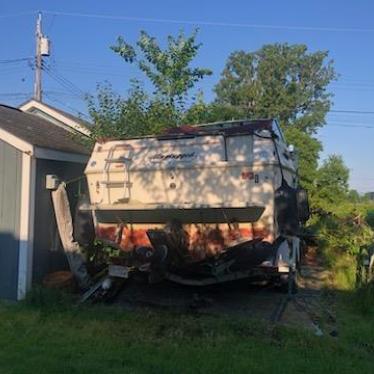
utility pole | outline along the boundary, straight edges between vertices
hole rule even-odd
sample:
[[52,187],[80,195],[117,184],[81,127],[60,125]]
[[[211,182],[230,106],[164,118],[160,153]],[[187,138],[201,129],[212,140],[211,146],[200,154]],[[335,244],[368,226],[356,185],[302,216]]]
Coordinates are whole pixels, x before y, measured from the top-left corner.
[[36,39],[36,47],[35,66],[35,70],[34,93],[34,99],[38,101],[42,101],[42,90],[41,73],[42,65],[41,44],[41,40],[42,36],[41,25],[42,17],[40,12],[38,15],[36,26],[36,31],[35,35]]
[[49,41],[47,37],[43,36],[42,29],[42,15],[39,11],[37,19],[35,36],[36,40],[35,70],[34,93],[34,99],[38,101],[42,101],[42,68],[43,56],[49,56],[50,52],[50,45]]

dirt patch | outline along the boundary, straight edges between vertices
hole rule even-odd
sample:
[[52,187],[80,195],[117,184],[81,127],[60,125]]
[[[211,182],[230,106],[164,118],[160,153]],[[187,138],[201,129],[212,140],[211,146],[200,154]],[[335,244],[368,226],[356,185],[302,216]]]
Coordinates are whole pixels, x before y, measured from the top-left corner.
[[302,260],[300,272],[300,276],[298,280],[298,285],[301,290],[305,292],[316,291],[322,291],[326,289],[332,288],[332,276],[331,272],[327,269],[318,253],[317,247],[308,247],[304,255]]
[[271,319],[274,309],[280,301],[284,298],[284,294],[275,291],[274,288],[267,284],[253,284],[246,280],[233,282],[207,287],[193,287],[183,286],[169,282],[163,282],[155,285],[141,284],[138,283],[128,284],[122,292],[118,300],[124,307],[133,309],[140,307],[153,307],[163,309],[177,310],[183,312],[196,312],[201,313],[246,316],[260,318]]
[[206,287],[195,287],[183,286],[166,281],[161,283],[152,285],[134,280],[129,280],[116,301],[126,309],[138,310],[145,307],[163,309],[187,313],[191,312],[259,318],[272,322],[279,322],[287,325],[298,326],[310,329],[319,335],[324,334],[336,334],[334,304],[333,295],[329,289],[331,274],[319,260],[314,248],[306,253],[297,279],[298,292],[290,299],[273,284],[263,282],[253,283],[248,280],[244,280]]
[[337,336],[336,324],[335,297],[332,288],[332,274],[323,264],[323,262],[319,256],[316,247],[310,247],[304,255],[298,278],[297,276],[298,291],[296,295],[288,302],[287,307],[282,319],[282,323],[302,326],[312,330],[318,335],[329,334],[333,336]]

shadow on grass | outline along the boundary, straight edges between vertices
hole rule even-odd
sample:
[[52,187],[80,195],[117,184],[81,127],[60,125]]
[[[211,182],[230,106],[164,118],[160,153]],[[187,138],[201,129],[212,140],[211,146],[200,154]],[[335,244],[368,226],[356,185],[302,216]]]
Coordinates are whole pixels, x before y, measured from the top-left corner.
[[281,366],[284,372],[325,372],[328,367],[330,373],[357,373],[370,372],[370,367],[374,364],[372,351],[374,344],[373,338],[374,317],[363,318],[351,299],[360,296],[346,291],[337,292],[340,305],[339,339],[335,339],[327,335],[319,337],[301,329],[291,328],[246,317],[218,316],[155,310],[144,308],[134,311],[127,311],[118,306],[96,305],[82,305],[77,307],[75,297],[60,291],[38,288],[33,290],[24,302],[11,305],[0,305],[0,342],[4,348],[0,355],[0,361],[4,372],[30,372],[32,367],[36,373],[42,367],[48,372],[164,372],[168,373],[183,372],[203,372],[226,373],[255,372],[278,373]]

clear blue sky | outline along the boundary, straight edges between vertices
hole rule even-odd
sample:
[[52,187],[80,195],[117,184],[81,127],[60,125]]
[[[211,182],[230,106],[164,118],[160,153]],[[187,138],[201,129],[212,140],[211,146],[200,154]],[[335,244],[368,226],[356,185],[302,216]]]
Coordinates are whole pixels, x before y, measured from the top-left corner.
[[[207,100],[213,99],[212,90],[230,52],[240,49],[251,51],[258,49],[265,43],[282,42],[307,44],[312,51],[319,49],[329,50],[341,79],[330,87],[334,95],[334,110],[374,111],[374,51],[373,47],[374,29],[374,2],[370,0],[344,1],[332,0],[297,1],[283,0],[221,1],[138,1],[66,0],[62,1],[34,0],[3,1],[0,7],[0,60],[28,57],[34,54],[34,40],[35,14],[30,13],[39,10],[46,11],[43,16],[43,30],[53,41],[53,55],[46,61],[54,68],[54,73],[67,79],[84,92],[94,92],[97,82],[110,81],[118,92],[124,93],[128,87],[129,79],[133,77],[143,78],[139,73],[119,59],[108,47],[115,42],[118,35],[124,35],[129,41],[135,41],[140,30],[144,29],[163,41],[168,34],[176,34],[180,28],[189,33],[195,25],[200,27],[199,39],[203,44],[196,64],[211,68],[215,73],[201,84]],[[374,149],[373,145],[374,129],[363,126],[374,126],[374,114],[330,113],[328,117],[328,125],[320,131],[319,136],[324,146],[323,158],[332,153],[341,154],[351,171],[351,186],[362,192],[374,190]],[[20,104],[33,90],[33,73],[25,60],[24,62],[0,64],[0,101],[12,105]],[[78,92],[75,88],[66,89],[67,82],[63,81],[64,87],[45,74],[44,79],[45,100],[51,104],[72,111],[85,111],[85,103],[71,92]],[[89,14],[171,20],[176,22],[156,22],[82,16]],[[280,26],[276,27],[241,27],[233,24]],[[200,24],[196,21],[217,23],[214,25]],[[79,13],[81,16],[65,15],[60,13]],[[179,23],[178,20],[193,21],[188,24]]]

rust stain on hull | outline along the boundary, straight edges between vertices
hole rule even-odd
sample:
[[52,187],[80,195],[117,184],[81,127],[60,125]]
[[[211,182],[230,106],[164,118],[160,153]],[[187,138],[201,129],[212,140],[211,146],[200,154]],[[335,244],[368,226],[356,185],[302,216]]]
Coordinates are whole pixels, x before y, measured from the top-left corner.
[[97,238],[109,243],[126,252],[130,252],[139,247],[153,247],[146,232],[150,229],[156,229],[169,230],[171,240],[174,241],[175,246],[184,246],[192,260],[198,261],[202,259],[220,254],[226,249],[239,240],[247,240],[260,239],[264,241],[272,242],[273,238],[270,231],[263,225],[247,223],[233,224],[228,225],[227,223],[215,224],[186,224],[177,231],[171,229],[166,225],[154,225],[138,224],[130,225],[98,223],[96,227],[96,234]]

